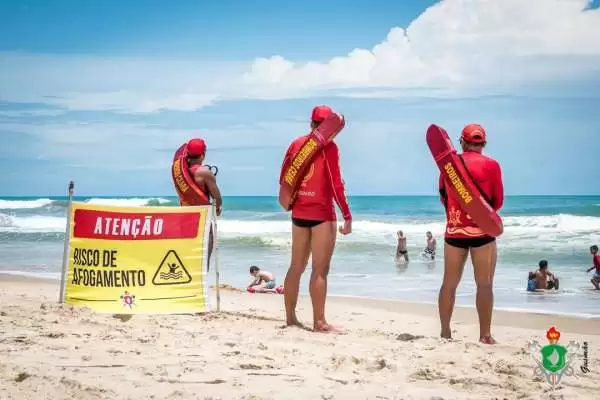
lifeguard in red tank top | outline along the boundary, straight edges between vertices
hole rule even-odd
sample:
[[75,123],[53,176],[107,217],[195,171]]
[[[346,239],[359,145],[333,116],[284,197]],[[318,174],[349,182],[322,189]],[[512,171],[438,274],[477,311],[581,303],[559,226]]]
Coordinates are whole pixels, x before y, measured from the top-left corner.
[[[334,204],[334,199],[340,209],[344,220],[348,220],[352,218],[341,173],[340,165],[339,148],[335,142],[330,142],[315,159],[302,182],[292,209],[292,218],[316,221],[333,221],[337,220]],[[285,159],[295,154],[301,148],[303,136],[293,140],[286,153]]]
[[[496,211],[500,209],[503,205],[504,195],[501,171],[500,167],[497,161],[493,159],[475,151],[463,151],[462,156],[467,169],[472,177],[473,181],[478,185],[491,207]],[[447,189],[442,175],[440,175],[439,182],[440,193],[442,193],[442,202],[445,206],[447,219],[445,234],[445,238],[472,238],[489,236],[481,230],[461,208],[459,202],[455,198],[452,190]]]

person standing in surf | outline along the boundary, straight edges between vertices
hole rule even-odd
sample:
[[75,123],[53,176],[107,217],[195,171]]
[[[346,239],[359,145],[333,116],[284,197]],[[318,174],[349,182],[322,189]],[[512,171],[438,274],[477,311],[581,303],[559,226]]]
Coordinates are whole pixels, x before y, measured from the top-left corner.
[[407,263],[409,262],[409,258],[407,248],[407,238],[408,237],[404,236],[403,231],[399,230],[397,233],[397,247],[396,254],[395,258],[398,263],[403,257],[405,261]]
[[[491,333],[491,325],[493,309],[493,281],[497,258],[496,238],[488,235],[479,228],[470,217],[460,208],[460,203],[454,196],[454,192],[447,187],[443,175],[440,175],[439,182],[440,199],[446,211],[447,222],[445,231],[444,256],[444,274],[438,301],[442,338],[451,338],[450,324],[455,302],[456,291],[462,276],[467,257],[470,255],[474,271],[474,276],[477,288],[476,297],[476,306],[479,318],[480,334],[480,342],[487,344],[495,344],[496,342]],[[496,211],[502,207],[504,199],[504,192],[500,165],[497,161],[481,154],[487,142],[485,129],[477,124],[468,124],[462,131],[460,142],[462,149],[461,157],[469,174],[490,206]]]
[[430,231],[426,231],[426,247],[423,251],[426,257],[430,258],[432,261],[435,260],[436,250],[437,245],[436,243],[436,239],[435,239]]
[[[326,145],[322,151],[316,155],[298,190],[296,200],[292,207],[292,246],[291,263],[284,282],[284,295],[287,326],[302,326],[296,315],[296,310],[300,281],[310,257],[312,254],[312,267],[309,288],[313,311],[313,331],[318,332],[342,332],[326,322],[325,307],[327,291],[327,281],[331,260],[336,242],[336,215],[334,199],[340,209],[345,223],[339,227],[339,234],[346,235],[352,232],[352,218],[341,172],[338,145],[332,141]],[[311,130],[317,128],[321,122],[334,113],[330,107],[318,106],[312,110]],[[293,141],[286,152],[283,165],[299,151],[307,136],[300,136]]]
[[600,258],[599,249],[597,245],[592,245],[590,248],[590,252],[592,256],[593,266],[586,271],[588,273],[595,269],[595,273],[593,277],[590,281],[594,286],[598,290],[600,290]]

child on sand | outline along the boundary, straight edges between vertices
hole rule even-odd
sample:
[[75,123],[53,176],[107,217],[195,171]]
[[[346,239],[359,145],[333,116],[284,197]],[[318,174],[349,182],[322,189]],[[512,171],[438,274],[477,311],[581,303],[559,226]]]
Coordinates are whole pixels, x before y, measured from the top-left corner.
[[249,270],[254,279],[247,288],[247,291],[253,293],[283,293],[283,287],[276,287],[276,283],[274,274],[270,272],[265,270],[261,270],[258,266],[251,266]]
[[590,246],[590,252],[593,259],[593,263],[592,267],[587,270],[588,273],[594,269],[595,269],[595,273],[591,280],[590,280],[597,290],[600,290],[600,258],[599,249],[597,245]]

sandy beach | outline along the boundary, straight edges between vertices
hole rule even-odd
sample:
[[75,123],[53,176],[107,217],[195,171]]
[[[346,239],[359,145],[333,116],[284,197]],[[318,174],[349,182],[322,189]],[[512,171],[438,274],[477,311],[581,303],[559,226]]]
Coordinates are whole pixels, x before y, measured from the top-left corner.
[[[437,310],[432,305],[338,297],[331,298],[328,303],[329,321],[348,330],[345,336],[317,334],[299,329],[284,327],[283,296],[250,294],[228,289],[221,290],[221,314],[136,316],[122,318],[57,304],[58,282],[0,274],[0,373],[3,384],[0,388],[0,399],[252,399],[256,400],[319,399],[597,399],[600,379],[600,320],[587,320],[536,314],[495,312],[494,333],[500,345],[488,346],[477,343],[478,331],[474,309],[456,309],[454,320],[454,340],[439,340]],[[546,344],[545,333],[554,324],[561,333],[561,343],[588,341],[589,373],[565,378],[554,392],[547,382],[533,375],[534,363],[525,348],[530,338]],[[298,314],[306,324],[310,322],[311,310],[309,297],[301,297]],[[577,358],[573,364],[578,373],[583,359]]]

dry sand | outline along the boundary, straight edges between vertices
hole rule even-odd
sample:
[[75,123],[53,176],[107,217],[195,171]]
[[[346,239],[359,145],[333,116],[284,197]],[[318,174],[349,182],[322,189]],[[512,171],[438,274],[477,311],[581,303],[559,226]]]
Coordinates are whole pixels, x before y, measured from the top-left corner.
[[[0,399],[112,399],[271,399],[275,400],[368,399],[600,399],[600,321],[517,313],[496,312],[494,334],[501,344],[488,346],[477,343],[478,331],[474,309],[456,309],[453,342],[437,338],[439,328],[436,309],[429,305],[347,298],[331,298],[328,307],[329,321],[350,330],[346,336],[324,335],[283,326],[283,299],[281,295],[250,294],[224,289],[221,294],[223,312],[202,315],[140,316],[119,319],[112,316],[56,304],[59,286],[56,282],[0,275]],[[589,374],[565,378],[555,391],[542,379],[533,377],[533,361],[524,349],[529,339],[545,342],[545,330],[555,324],[562,334],[561,343],[589,341]],[[310,299],[302,297],[299,304],[299,316],[308,323],[311,315]],[[573,364],[578,371],[582,361],[578,358]]]

